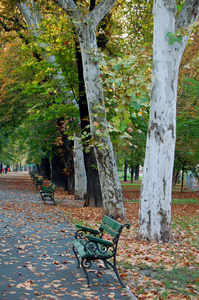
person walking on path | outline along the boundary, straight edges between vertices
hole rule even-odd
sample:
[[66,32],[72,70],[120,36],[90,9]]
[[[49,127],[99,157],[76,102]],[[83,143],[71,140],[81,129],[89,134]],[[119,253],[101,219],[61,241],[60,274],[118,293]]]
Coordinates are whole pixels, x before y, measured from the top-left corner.
[[93,285],[88,288],[86,284],[86,280],[82,269],[77,269],[77,265],[76,260],[72,251],[71,241],[73,238],[74,229],[72,225],[60,210],[59,205],[55,206],[49,204],[45,204],[41,201],[39,193],[34,187],[30,179],[28,174],[24,173],[23,176],[17,172],[13,172],[5,176],[0,176],[0,281],[0,299],[4,300],[31,299],[64,299],[68,300],[76,298],[85,299],[115,299],[119,300],[136,299],[133,295],[128,294],[126,290],[120,287],[117,280],[112,277],[111,273],[106,273],[101,276],[102,271],[93,270],[90,275]]

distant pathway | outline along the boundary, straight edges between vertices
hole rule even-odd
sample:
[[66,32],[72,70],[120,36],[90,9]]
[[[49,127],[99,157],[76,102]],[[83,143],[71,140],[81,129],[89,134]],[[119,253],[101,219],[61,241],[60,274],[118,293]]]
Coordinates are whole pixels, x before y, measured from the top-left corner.
[[[59,206],[55,206],[43,203],[38,192],[35,188],[28,173],[15,172],[0,175],[0,300],[16,299],[64,299],[68,300],[76,298],[85,299],[109,299],[124,300],[129,299],[125,290],[121,290],[116,280],[108,273],[100,275],[101,270],[97,267],[97,271],[88,274],[94,284],[91,288],[87,288],[85,278],[82,270],[76,268],[77,264],[71,249],[71,243],[73,227],[60,210]],[[132,295],[131,299],[136,299]]]

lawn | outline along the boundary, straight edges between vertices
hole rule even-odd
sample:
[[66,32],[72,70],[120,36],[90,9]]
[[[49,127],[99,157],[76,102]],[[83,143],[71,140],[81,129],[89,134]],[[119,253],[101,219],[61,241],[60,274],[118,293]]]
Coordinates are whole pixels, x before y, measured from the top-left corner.
[[[142,242],[135,240],[138,220],[139,199],[141,182],[137,182],[133,184],[122,182],[123,193],[125,199],[126,219],[131,225],[130,230],[125,230],[121,236],[119,246],[117,263],[121,277],[138,299],[199,299],[199,216],[199,193],[186,190],[181,194],[179,185],[173,190],[172,213],[172,222],[173,242],[169,244]],[[79,223],[97,228],[102,219],[102,208],[91,208],[83,207],[82,201],[74,201],[72,197],[67,199],[63,200],[63,194],[58,192],[57,197],[60,207],[73,223]]]

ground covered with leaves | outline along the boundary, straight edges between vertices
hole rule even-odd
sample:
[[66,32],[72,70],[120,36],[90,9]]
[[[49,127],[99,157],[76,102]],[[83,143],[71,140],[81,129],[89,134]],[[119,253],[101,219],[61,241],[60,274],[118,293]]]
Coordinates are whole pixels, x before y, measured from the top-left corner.
[[[199,299],[199,216],[199,193],[186,190],[181,194],[178,187],[173,190],[172,213],[173,242],[170,244],[140,242],[135,239],[137,230],[140,188],[140,182],[134,184],[122,183],[125,200],[126,221],[132,225],[129,230],[125,229],[122,233],[120,238],[117,259],[117,265],[122,279],[132,292],[139,299],[187,299],[194,300]],[[83,224],[97,229],[102,219],[102,209],[84,207],[84,202],[79,200],[74,200],[73,196],[69,195],[62,188],[58,187],[55,193],[55,199],[58,205],[53,206],[46,203],[44,213],[50,213],[52,210],[61,211],[70,219],[73,224]],[[13,186],[15,190],[15,194],[24,190],[24,194],[27,195],[27,189],[30,190],[30,184],[34,187],[33,183],[27,182],[27,176],[25,181],[19,184],[13,181],[11,186],[7,186],[7,191],[11,198]],[[24,207],[18,206],[14,209],[19,215],[24,209]],[[45,180],[44,183],[48,187],[49,181]],[[42,207],[40,202],[34,205]],[[27,222],[32,216],[27,215]],[[39,195],[39,191],[34,188],[35,192]],[[87,299],[97,299],[93,296]],[[18,224],[15,229],[18,230]],[[25,251],[23,248],[19,251]],[[27,205],[22,203],[20,205]]]
[[[137,228],[139,203],[138,203],[140,192],[140,184],[130,184],[122,183],[125,200],[126,218],[131,225],[130,229],[123,232],[120,238],[118,252],[117,263],[121,277],[138,299],[199,299],[199,217],[199,193],[187,190],[181,193],[177,187],[173,192],[172,211],[172,221],[173,243],[170,244],[139,242],[135,239]],[[102,218],[102,208],[93,208],[83,207],[83,201],[73,200],[73,196],[66,196],[65,192],[60,190],[55,195],[60,207],[73,223],[77,223],[98,228]]]
[[[116,279],[109,270],[105,269],[103,264],[100,265],[95,263],[89,271],[90,284],[89,288],[82,268],[77,269],[77,261],[72,249],[71,241],[74,239],[75,228],[62,211],[62,205],[55,205],[49,201],[44,204],[40,197],[39,188],[37,190],[27,172],[10,172],[6,174],[0,174],[0,300],[30,300],[34,300],[38,299],[47,300],[71,299],[94,300],[125,300],[129,299],[129,291],[123,290]],[[61,202],[71,201],[71,199],[64,190],[58,187],[57,196],[62,198]]]

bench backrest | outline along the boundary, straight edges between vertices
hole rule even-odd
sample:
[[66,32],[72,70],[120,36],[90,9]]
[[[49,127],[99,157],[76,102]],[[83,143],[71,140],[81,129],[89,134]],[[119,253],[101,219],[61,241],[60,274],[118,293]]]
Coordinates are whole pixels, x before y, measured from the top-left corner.
[[52,184],[51,189],[53,192],[55,191],[56,187],[56,185],[54,184]]
[[124,226],[111,218],[107,216],[104,216],[102,222],[100,226],[102,232],[104,232],[104,231],[111,235],[112,237],[118,240],[122,230]]

